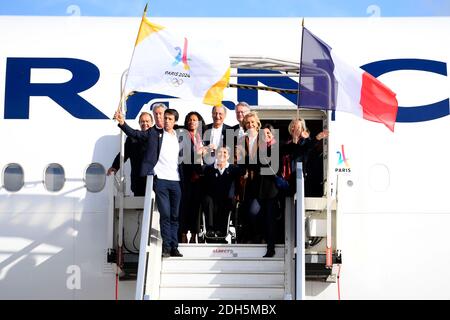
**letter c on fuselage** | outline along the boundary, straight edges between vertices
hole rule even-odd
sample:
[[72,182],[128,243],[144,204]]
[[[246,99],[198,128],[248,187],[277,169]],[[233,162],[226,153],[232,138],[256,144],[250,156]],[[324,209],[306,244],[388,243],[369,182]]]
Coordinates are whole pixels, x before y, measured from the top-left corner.
[[[403,70],[414,70],[430,72],[445,76],[447,76],[447,64],[443,62],[423,59],[390,59],[373,62],[360,67],[375,77],[376,77],[389,72]],[[450,115],[449,98],[427,105],[404,107],[399,106],[396,122],[417,122],[428,121]]]

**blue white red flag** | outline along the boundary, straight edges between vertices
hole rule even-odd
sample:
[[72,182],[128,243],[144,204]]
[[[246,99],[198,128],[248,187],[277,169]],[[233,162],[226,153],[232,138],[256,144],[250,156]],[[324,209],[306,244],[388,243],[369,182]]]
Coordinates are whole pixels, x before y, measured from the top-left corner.
[[377,79],[360,68],[351,66],[334,53],[331,47],[305,28],[303,28],[302,51],[301,55],[298,107],[342,111],[352,113],[367,120],[382,123],[393,132],[397,115],[398,105],[395,93]]

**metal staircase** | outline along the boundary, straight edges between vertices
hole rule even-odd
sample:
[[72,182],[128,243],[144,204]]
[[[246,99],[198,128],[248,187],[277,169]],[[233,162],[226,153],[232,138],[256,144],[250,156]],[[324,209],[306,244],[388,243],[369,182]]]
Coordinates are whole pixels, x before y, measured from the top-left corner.
[[[341,262],[340,251],[332,251],[328,261],[326,241],[315,247],[305,248],[305,238],[318,237],[329,238],[329,230],[321,220],[336,220],[336,204],[330,202],[330,197],[316,198],[304,198],[301,174],[298,174],[298,187],[297,200],[287,197],[285,212],[285,244],[276,246],[276,255],[271,258],[262,258],[266,251],[266,244],[226,244],[210,243],[180,244],[179,249],[184,257],[175,257],[161,258],[162,241],[159,226],[159,214],[155,207],[154,195],[151,176],[148,180],[146,197],[128,197],[115,202],[114,226],[116,238],[121,225],[126,230],[133,221],[140,220],[141,229],[132,228],[133,232],[124,232],[123,245],[130,244],[131,239],[140,238],[139,255],[134,254],[133,258],[128,267],[126,281],[121,281],[129,292],[121,297],[130,299],[173,300],[198,300],[213,299],[254,300],[305,299],[305,281],[336,282],[337,269]],[[120,210],[124,215],[120,224]],[[305,218],[310,226],[305,229]],[[336,247],[335,239],[331,245]],[[313,229],[312,223],[318,227]]]
[[182,244],[179,248],[184,256],[179,258],[172,257],[163,259],[162,263],[160,289],[159,295],[160,299],[181,299],[185,300],[222,299],[232,299],[236,300],[261,299],[267,300],[284,299],[285,291],[284,245],[276,245],[276,255],[271,258],[262,258],[266,251],[266,246],[259,244]]
[[[140,255],[126,254],[124,272],[126,276],[121,278],[121,283],[128,282],[124,287],[136,287],[134,299],[173,300],[233,299],[237,300],[260,299],[269,300],[286,298],[286,290],[285,245],[276,245],[276,255],[271,258],[262,258],[266,251],[266,244],[209,244],[205,243],[185,244],[180,244],[179,249],[183,257],[161,258],[161,251],[162,241],[159,226],[159,214],[154,205],[154,192],[145,197],[126,197],[123,202],[124,221],[123,226],[132,230],[124,233],[124,243],[130,247],[131,238],[140,237]],[[142,226],[139,231],[131,224],[139,218],[140,207],[144,209],[142,215]],[[116,220],[118,219],[118,200],[116,206]],[[116,222],[116,232],[118,223]]]

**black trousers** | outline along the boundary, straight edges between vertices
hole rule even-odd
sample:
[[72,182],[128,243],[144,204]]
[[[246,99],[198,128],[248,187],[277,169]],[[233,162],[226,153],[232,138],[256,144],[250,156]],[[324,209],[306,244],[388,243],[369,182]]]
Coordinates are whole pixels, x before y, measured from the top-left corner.
[[216,231],[221,231],[224,235],[227,229],[228,215],[232,207],[232,201],[227,197],[219,197],[221,196],[214,197],[210,195],[206,195],[203,199],[202,203],[206,221],[206,226],[207,230]]

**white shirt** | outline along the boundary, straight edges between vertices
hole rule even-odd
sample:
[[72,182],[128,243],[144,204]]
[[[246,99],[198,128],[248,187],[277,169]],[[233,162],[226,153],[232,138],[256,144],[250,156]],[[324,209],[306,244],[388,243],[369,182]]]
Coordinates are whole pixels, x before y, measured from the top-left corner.
[[255,156],[253,155],[254,145],[257,140],[258,136],[257,134],[255,137],[253,137],[249,136],[249,153],[251,157]]
[[223,168],[219,168],[217,165],[217,159],[214,164],[214,168],[218,170],[219,170],[221,176],[225,170],[225,169],[229,167],[229,163],[227,162],[225,166]]
[[243,127],[239,126],[238,138],[240,139],[241,138],[245,135],[245,132]]
[[174,181],[180,181],[178,169],[178,165],[179,147],[178,139],[175,131],[171,134],[164,130],[161,148],[158,161],[154,168],[155,174],[159,180],[160,179]]
[[216,128],[212,127],[211,132],[210,140],[210,144],[214,144],[216,147],[216,149],[221,146],[222,138],[222,131],[223,125],[222,125],[218,128]]

